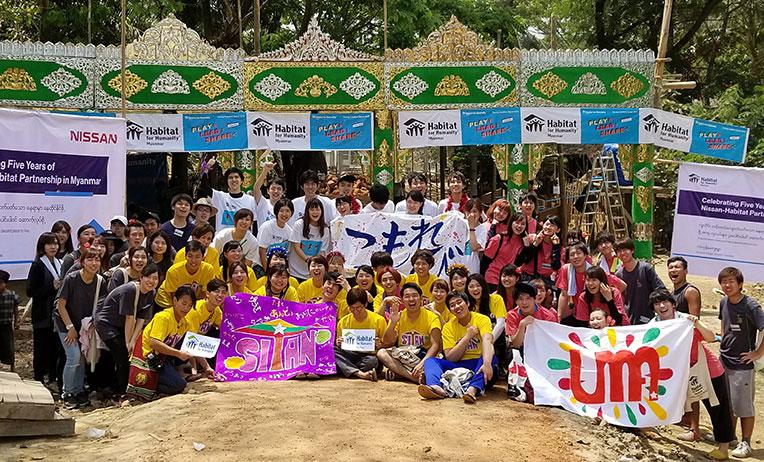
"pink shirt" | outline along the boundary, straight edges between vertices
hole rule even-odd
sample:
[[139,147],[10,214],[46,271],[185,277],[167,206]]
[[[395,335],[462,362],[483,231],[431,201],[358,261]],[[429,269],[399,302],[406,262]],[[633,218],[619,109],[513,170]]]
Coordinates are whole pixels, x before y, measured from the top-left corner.
[[[576,319],[582,321],[589,321],[589,316],[592,311],[599,309],[604,311],[610,315],[610,310],[607,303],[603,300],[592,301],[590,306],[585,299],[586,293],[585,291],[580,293],[576,299],[574,314]],[[616,287],[611,287],[612,294],[614,302],[618,311],[622,317],[622,321],[621,325],[630,325],[629,317],[625,310],[624,302],[621,294]]]
[[[520,321],[526,316],[521,313],[519,308],[516,308],[508,311],[506,318],[505,329],[506,334],[513,337],[518,331]],[[537,305],[533,313],[532,312],[532,317],[539,320],[554,322],[558,322],[556,313],[546,308]]]
[[[558,272],[555,286],[567,295],[568,292],[568,272],[572,265],[568,263],[562,266]],[[575,278],[576,286],[576,292],[573,300],[576,300],[581,293],[585,290],[585,272],[576,272]],[[620,280],[612,274],[608,274],[607,277],[609,286],[614,289],[619,285]],[[586,320],[588,322],[588,316]]]
[[724,369],[718,357],[706,347],[706,345],[702,343],[703,339],[702,335],[697,328],[694,331],[693,340],[690,357],[690,366],[694,365],[698,359],[698,344],[700,344],[704,350],[705,355],[710,377],[713,379],[719,377],[724,374]]
[[[553,244],[550,242],[542,241],[542,243],[539,247],[538,252],[536,259],[531,259],[529,262],[522,265],[521,270],[523,274],[530,275],[534,275],[536,272],[545,277],[550,277],[554,271],[551,266],[552,260],[552,252]],[[538,264],[538,268],[534,270],[534,263],[537,258]]]
[[484,255],[494,255],[494,256],[485,274],[485,278],[488,283],[498,285],[499,281],[499,275],[502,268],[509,263],[514,263],[517,256],[523,248],[523,241],[519,236],[515,235],[510,237],[506,236],[502,239],[501,235],[497,234],[491,238],[484,251]]

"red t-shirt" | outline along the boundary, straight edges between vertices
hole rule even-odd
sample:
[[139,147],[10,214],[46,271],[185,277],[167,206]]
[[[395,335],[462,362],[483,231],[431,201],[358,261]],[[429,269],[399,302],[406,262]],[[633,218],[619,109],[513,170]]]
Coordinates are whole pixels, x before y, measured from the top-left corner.
[[[600,309],[604,311],[610,315],[610,310],[607,303],[603,300],[592,301],[591,308],[585,299],[586,293],[585,291],[580,293],[576,299],[574,314],[577,320],[588,322],[590,313],[595,310]],[[622,321],[621,325],[630,325],[629,317],[625,310],[624,302],[620,292],[616,287],[611,287],[612,294],[614,302],[618,311],[622,317]]]
[[698,359],[698,345],[700,344],[704,350],[705,355],[710,377],[713,379],[718,377],[724,374],[724,369],[720,361],[716,355],[707,348],[705,344],[703,344],[703,337],[699,330],[695,327],[693,337],[693,341],[690,354],[690,366],[694,365]]
[[[551,266],[551,261],[553,244],[550,242],[542,241],[542,243],[539,247],[537,257],[522,265],[521,272],[527,275],[534,275],[536,272],[540,275],[549,278],[554,271]],[[538,265],[537,269],[534,269],[534,264],[537,259]]]
[[[521,313],[519,308],[509,310],[505,319],[505,331],[507,335],[514,336],[517,332],[520,321],[526,316]],[[553,322],[557,322],[557,314],[549,309],[536,305],[536,308],[532,314],[535,319]]]
[[520,252],[523,248],[523,240],[517,235],[503,237],[497,234],[491,238],[484,251],[484,255],[494,255],[494,256],[485,274],[485,278],[488,283],[499,285],[499,275],[501,270],[506,264],[513,263]]
[[[568,294],[568,272],[572,265],[568,263],[562,266],[558,272],[555,285],[564,293]],[[576,272],[575,276],[576,288],[576,292],[573,301],[577,300],[578,296],[585,290],[585,272]],[[609,286],[614,289],[619,285],[620,280],[612,274],[608,274],[607,277]]]

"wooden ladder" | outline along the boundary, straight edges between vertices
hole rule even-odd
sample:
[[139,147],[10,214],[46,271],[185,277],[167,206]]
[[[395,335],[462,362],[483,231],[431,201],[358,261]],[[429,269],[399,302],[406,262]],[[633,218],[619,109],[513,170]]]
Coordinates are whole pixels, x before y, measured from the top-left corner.
[[[590,233],[592,237],[602,230],[607,230],[614,235],[617,239],[629,236],[629,225],[631,218],[625,207],[619,183],[612,150],[604,150],[596,155],[592,161],[592,168],[589,174],[589,180],[585,189],[583,210],[578,214],[576,225],[579,229]],[[597,214],[602,214],[605,218],[604,227],[596,220]]]

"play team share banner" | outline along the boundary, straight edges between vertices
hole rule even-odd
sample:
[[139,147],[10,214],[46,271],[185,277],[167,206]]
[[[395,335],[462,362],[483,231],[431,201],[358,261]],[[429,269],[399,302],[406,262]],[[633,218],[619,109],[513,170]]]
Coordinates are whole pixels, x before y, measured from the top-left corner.
[[476,110],[402,111],[398,113],[399,146],[404,149],[432,146],[484,145],[505,144],[606,144],[610,143],[629,144],[653,144],[659,147],[694,153],[741,163],[745,160],[749,130],[745,128],[679,115],[656,109],[615,108],[497,108]]
[[269,149],[288,151],[317,150],[373,150],[373,116],[371,112],[335,114],[240,112],[209,114],[129,114],[127,125],[127,150],[142,152],[185,152]]
[[12,279],[23,279],[27,276],[29,265],[34,258],[34,249],[39,235],[50,230],[55,221],[64,220],[76,226],[90,222],[99,231],[106,227],[114,214],[123,212],[126,199],[126,184],[125,119],[63,115],[41,112],[0,109],[0,139],[0,243],[0,268],[10,272]]
[[276,298],[239,293],[226,299],[224,303],[219,345],[215,368],[217,379],[227,381],[286,380],[302,373],[314,373],[320,375],[330,375],[336,373],[334,346],[337,307],[332,303],[308,304],[284,301]]
[[693,337],[693,325],[688,319],[678,319],[635,326],[609,328],[598,330],[571,327],[544,321],[536,321],[528,326],[525,339],[525,365],[529,380],[533,387],[535,405],[561,406],[568,411],[584,416],[599,417],[610,424],[629,427],[651,427],[676,423],[682,419],[687,391],[690,365],[688,359]]
[[682,163],[679,169],[672,249],[672,254],[686,258],[692,273],[716,278],[721,269],[728,266],[738,267],[744,274],[746,281],[764,282],[764,249],[761,244],[764,239],[764,169],[720,166],[704,164]]
[[464,244],[469,242],[467,223],[462,214],[455,212],[446,213],[433,217],[375,212],[371,214],[349,215],[334,220],[331,225],[331,233],[334,249],[339,251],[348,258],[346,267],[357,267],[368,262],[374,252],[385,251],[392,256],[395,268],[404,275],[410,274],[412,267],[410,261],[411,254],[419,248],[431,250],[436,260],[431,272],[440,277],[446,277],[447,269],[453,263],[466,264],[471,254],[470,246]]

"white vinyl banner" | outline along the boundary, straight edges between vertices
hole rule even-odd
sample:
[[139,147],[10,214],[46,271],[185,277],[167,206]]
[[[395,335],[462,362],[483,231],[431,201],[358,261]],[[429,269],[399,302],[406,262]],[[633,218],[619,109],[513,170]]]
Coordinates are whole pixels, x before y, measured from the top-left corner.
[[462,145],[461,126],[461,116],[459,110],[443,110],[439,111],[402,111],[398,113],[398,123],[399,145],[403,149],[430,146],[457,146]]
[[116,214],[124,214],[126,195],[126,162],[125,119],[78,116],[0,109],[0,140],[0,267],[10,272],[13,279],[26,279],[29,265],[34,258],[37,239],[41,233],[50,231],[55,220],[66,220],[75,231],[81,225],[91,223],[98,230],[108,226],[110,218]]
[[310,150],[311,146],[310,113],[282,113],[246,112],[247,122],[248,144],[250,149],[267,149],[291,151]]
[[441,277],[445,276],[449,265],[456,263],[465,264],[471,253],[468,247],[468,225],[462,214],[455,212],[446,213],[435,217],[428,216],[384,213],[350,215],[335,219],[330,226],[334,249],[339,251],[347,257],[346,268],[356,268],[361,265],[368,264],[372,254],[377,251],[385,251],[392,255],[394,266],[403,275],[409,275],[412,268],[409,258],[414,251],[420,248],[431,250],[435,258],[435,264],[431,272]]
[[560,406],[571,412],[591,417],[599,417],[611,424],[630,427],[649,427],[672,424],[679,421],[683,414],[689,375],[689,354],[692,342],[693,324],[686,318],[634,326],[618,327],[599,330],[569,327],[555,323],[536,320],[528,326],[524,342],[525,367],[534,391],[534,404]]
[[581,116],[579,108],[521,108],[522,136],[523,143],[530,144],[548,143],[567,144],[581,144]]
[[126,139],[128,151],[149,152],[184,152],[183,114],[128,114],[126,125]]
[[764,180],[764,169],[722,166],[705,164],[685,163],[680,164],[671,254],[687,259],[691,273],[716,278],[721,269],[728,266],[738,267],[744,274],[746,281],[764,282]]
[[694,119],[690,117],[680,115],[656,109],[651,109],[640,109],[640,121],[639,142],[642,144],[654,144],[655,146],[678,150],[684,152],[690,152],[693,125]]

